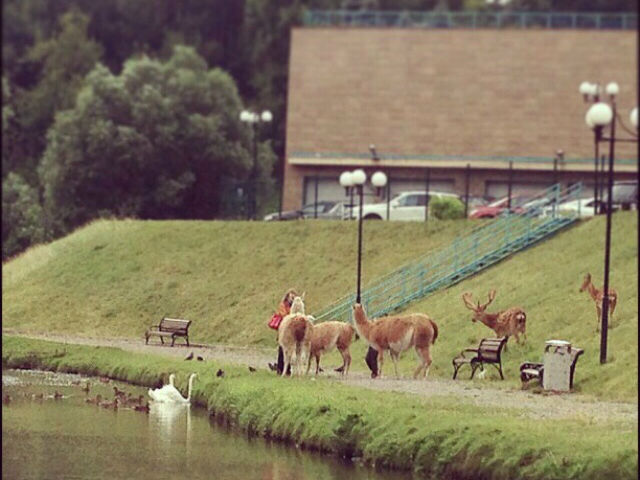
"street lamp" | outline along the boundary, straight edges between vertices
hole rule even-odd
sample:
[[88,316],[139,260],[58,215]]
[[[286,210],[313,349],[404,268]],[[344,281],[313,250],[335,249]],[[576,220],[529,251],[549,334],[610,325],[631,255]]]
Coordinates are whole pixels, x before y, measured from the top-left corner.
[[[604,290],[605,294],[603,298],[601,326],[600,364],[606,363],[609,304],[609,281],[610,259],[611,227],[612,199],[613,175],[615,148],[615,141],[628,141],[637,142],[637,107],[631,112],[630,120],[636,127],[635,139],[616,139],[616,120],[619,120],[623,128],[634,135],[622,122],[618,117],[616,105],[616,96],[619,92],[619,87],[617,83],[611,81],[604,90],[609,98],[609,102],[600,100],[604,89],[598,84],[593,84],[589,82],[582,82],[578,90],[583,96],[585,101],[591,101],[592,105],[587,112],[585,119],[587,126],[594,130],[596,154],[596,172],[597,170],[597,160],[598,144],[602,141],[609,141],[609,162],[608,189],[606,213],[607,217],[606,224],[604,273]],[[603,137],[603,129],[609,125],[609,138]],[[597,188],[597,172],[596,175],[596,183],[594,188]]]
[[[356,303],[361,303],[361,267],[362,245],[363,196],[363,190],[366,179],[366,172],[360,168],[350,172],[346,171],[340,175],[339,180],[341,186],[345,187],[346,191],[352,195],[354,190],[359,196],[358,234],[357,270],[357,288]],[[387,176],[382,172],[378,171],[373,174],[371,178],[372,184],[378,189],[383,188],[387,182]],[[350,210],[353,211],[353,205]]]
[[268,110],[264,110],[261,114],[247,110],[243,110],[240,114],[240,121],[248,124],[252,126],[253,148],[253,165],[250,177],[250,187],[248,193],[248,208],[247,214],[249,219],[254,218],[257,208],[256,196],[257,182],[257,144],[258,136],[257,127],[258,123],[270,123],[273,119],[272,113]]

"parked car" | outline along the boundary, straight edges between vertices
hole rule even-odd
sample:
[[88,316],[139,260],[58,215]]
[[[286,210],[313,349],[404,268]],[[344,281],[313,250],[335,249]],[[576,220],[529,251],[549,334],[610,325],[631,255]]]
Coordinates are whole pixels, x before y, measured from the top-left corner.
[[[474,209],[469,213],[469,218],[481,219],[484,218],[494,218],[503,212],[506,211],[509,203],[509,197],[504,197],[485,206],[481,206]],[[511,210],[517,213],[519,213],[523,211],[520,205],[525,204],[528,198],[521,196],[511,196]]]
[[[595,207],[596,205],[595,200],[592,196],[591,198],[576,199],[561,203],[557,207],[557,211],[559,214],[566,213],[579,213],[580,218],[587,218],[595,215]],[[553,206],[547,206],[543,208],[542,216],[548,216],[553,214]]]
[[[425,217],[425,205],[427,196],[425,191],[409,191],[400,193],[390,200],[389,205],[389,220],[415,221],[422,221]],[[364,220],[381,220],[387,218],[387,202],[364,204],[362,215]],[[440,197],[450,197],[459,199],[458,195],[444,192],[430,191],[429,196],[430,201],[435,198]],[[352,214],[352,218],[359,219],[359,206],[354,206]],[[348,217],[348,209],[346,215]]]
[[296,210],[283,211],[280,216],[278,212],[270,213],[264,217],[264,221],[275,221],[279,220],[283,221],[310,218],[315,218],[315,213],[317,209],[317,218],[328,219],[342,219],[343,217],[344,206],[343,202],[333,201],[318,201],[317,206],[313,203],[303,206],[302,209]]
[[[612,206],[614,211],[618,209],[627,210],[638,208],[638,183],[635,181],[617,181],[619,182],[614,182],[612,190]],[[603,197],[603,211],[606,211],[608,195],[605,189]]]

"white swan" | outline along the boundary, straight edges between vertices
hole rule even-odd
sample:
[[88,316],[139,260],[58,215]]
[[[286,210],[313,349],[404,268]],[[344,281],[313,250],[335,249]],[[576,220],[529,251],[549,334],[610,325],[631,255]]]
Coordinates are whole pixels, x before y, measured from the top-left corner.
[[190,375],[188,383],[188,394],[187,398],[184,398],[178,389],[174,385],[175,374],[171,374],[169,378],[170,384],[154,390],[149,389],[148,394],[155,402],[164,403],[175,403],[188,404],[190,403],[194,380],[197,375],[194,373]]

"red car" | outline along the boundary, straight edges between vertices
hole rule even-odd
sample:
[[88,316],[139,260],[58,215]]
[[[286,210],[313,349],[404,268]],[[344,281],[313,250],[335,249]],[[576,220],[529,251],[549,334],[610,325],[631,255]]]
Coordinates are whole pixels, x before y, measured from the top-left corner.
[[[507,209],[509,197],[505,197],[487,205],[478,207],[471,211],[468,218],[478,219],[481,218],[494,218]],[[512,196],[511,201],[512,211],[518,213],[523,210],[517,205],[522,205],[526,200],[524,197]]]

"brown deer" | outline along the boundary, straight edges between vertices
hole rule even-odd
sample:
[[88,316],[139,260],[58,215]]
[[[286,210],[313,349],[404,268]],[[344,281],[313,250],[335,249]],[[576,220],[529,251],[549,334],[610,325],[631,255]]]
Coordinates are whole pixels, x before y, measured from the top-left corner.
[[400,353],[414,347],[421,362],[413,374],[415,379],[422,371],[422,378],[426,377],[432,361],[430,350],[438,335],[437,325],[426,315],[418,313],[396,316],[382,317],[372,322],[367,319],[363,306],[357,302],[353,307],[356,330],[360,336],[366,339],[370,346],[378,352],[378,378],[382,378],[383,352],[388,349],[394,364],[395,373],[398,378],[397,362]]
[[479,301],[474,305],[471,292],[467,292],[462,295],[462,299],[466,307],[474,312],[472,319],[473,322],[479,321],[494,331],[498,337],[504,337],[515,336],[517,344],[520,344],[519,334],[523,334],[523,344],[526,339],[526,314],[522,308],[518,307],[513,307],[490,314],[485,311],[488,305],[492,303],[496,294],[496,290],[491,290],[488,295],[488,302],[482,305]]
[[316,375],[318,374],[321,355],[331,352],[336,347],[343,358],[343,365],[339,369],[343,376],[347,375],[351,362],[351,357],[349,348],[353,340],[355,330],[352,325],[338,321],[329,321],[313,326],[311,337],[310,351],[306,373],[308,374],[310,367],[312,358],[316,359]]
[[282,347],[284,359],[284,367],[281,376],[285,376],[291,362],[294,352],[296,356],[296,371],[297,375],[302,375],[302,357],[309,354],[313,324],[310,318],[304,312],[304,304],[301,297],[295,297],[292,303],[290,313],[283,318],[278,330],[278,343]]
[[[604,287],[600,290],[593,285],[590,273],[586,273],[585,277],[579,291],[582,292],[586,289],[595,303],[597,316],[596,332],[599,332],[602,315],[602,310],[604,294]],[[609,287],[609,293],[608,297],[609,307],[609,316],[612,317],[617,303],[618,295],[615,289]]]

